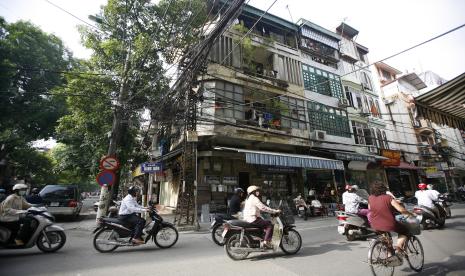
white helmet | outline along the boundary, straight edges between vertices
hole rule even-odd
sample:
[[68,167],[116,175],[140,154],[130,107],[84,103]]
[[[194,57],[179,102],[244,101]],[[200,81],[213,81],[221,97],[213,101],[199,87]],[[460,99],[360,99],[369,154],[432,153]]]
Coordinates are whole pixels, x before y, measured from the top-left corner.
[[261,189],[260,188],[259,186],[256,186],[252,185],[254,186],[249,186],[247,189],[247,194],[250,194],[257,190]]
[[356,190],[360,189],[359,188],[357,185],[353,185],[352,184],[351,189]]
[[28,186],[24,184],[18,183],[20,184],[16,184],[14,185],[12,190],[14,191],[17,190],[28,189]]

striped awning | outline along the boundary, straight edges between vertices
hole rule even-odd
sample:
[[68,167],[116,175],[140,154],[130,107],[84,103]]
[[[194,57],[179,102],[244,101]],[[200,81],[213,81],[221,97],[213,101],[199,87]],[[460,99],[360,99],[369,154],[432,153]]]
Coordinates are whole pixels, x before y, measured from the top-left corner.
[[215,147],[216,150],[228,150],[235,151],[241,153],[245,153],[246,163],[252,164],[273,166],[292,167],[319,169],[344,170],[344,165],[342,161],[338,160],[329,159],[312,156],[283,153],[263,151],[256,151],[240,149],[236,148],[220,147]]
[[434,123],[460,129],[465,130],[465,73],[464,73],[451,80],[437,87],[430,91],[415,98],[415,102],[418,112],[418,116],[433,121]]

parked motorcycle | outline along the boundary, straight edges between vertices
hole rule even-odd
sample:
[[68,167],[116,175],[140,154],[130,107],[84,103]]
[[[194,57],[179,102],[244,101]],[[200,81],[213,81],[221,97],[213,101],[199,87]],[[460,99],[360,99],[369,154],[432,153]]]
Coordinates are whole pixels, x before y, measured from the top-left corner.
[[224,229],[223,225],[225,221],[229,220],[233,220],[236,219],[236,218],[228,214],[216,214],[211,224],[211,231],[212,239],[217,245],[222,246],[224,245],[222,234]]
[[[95,249],[100,252],[103,253],[111,252],[121,246],[138,246],[132,242],[132,234],[133,230],[127,225],[122,222],[117,218],[100,218],[99,225],[93,232],[94,234],[93,244]],[[147,245],[151,238],[157,246],[164,249],[171,247],[177,242],[179,235],[177,230],[173,224],[168,222],[165,222],[161,216],[157,214],[153,204],[150,204],[149,214],[150,220],[145,226],[143,230],[143,234],[146,235],[143,239]]]
[[250,253],[263,252],[276,252],[279,246],[285,254],[289,255],[296,254],[300,249],[302,245],[302,240],[300,234],[294,229],[295,227],[292,216],[290,217],[281,214],[277,216],[272,216],[272,221],[274,228],[272,242],[273,248],[271,249],[265,248],[260,246],[264,239],[265,234],[262,228],[258,228],[243,220],[233,220],[226,223],[225,222],[223,234],[226,254],[233,260],[244,260]]
[[353,241],[357,239],[363,239],[376,232],[370,226],[367,217],[356,215],[358,214],[347,213],[344,211],[335,211],[337,220],[339,221],[338,229],[338,233],[346,236],[347,241]]
[[32,207],[27,210],[26,215],[32,217],[33,221],[32,225],[33,229],[32,234],[28,241],[25,241],[25,245],[18,246],[14,241],[16,234],[6,227],[5,227],[0,224],[0,247],[10,249],[21,249],[30,248],[36,245],[42,251],[46,253],[54,252],[62,248],[66,241],[66,236],[63,228],[53,223],[54,219],[53,215],[49,213],[45,207]]

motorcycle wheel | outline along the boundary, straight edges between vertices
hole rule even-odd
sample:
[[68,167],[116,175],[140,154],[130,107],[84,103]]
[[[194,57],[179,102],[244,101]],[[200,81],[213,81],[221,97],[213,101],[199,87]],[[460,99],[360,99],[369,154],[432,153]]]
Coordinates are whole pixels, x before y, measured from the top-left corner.
[[442,216],[439,218],[437,223],[438,227],[439,228],[443,228],[445,224],[445,218],[446,220],[445,216],[440,215]]
[[119,237],[119,233],[115,231],[110,229],[106,229],[104,228],[97,232],[94,237],[93,241],[93,245],[96,250],[102,253],[106,253],[111,252],[118,248],[120,246],[116,245],[102,244],[97,243],[97,239],[107,240],[111,241],[112,240],[116,241]]
[[64,232],[60,231],[54,231],[50,232],[45,232],[44,236],[44,232],[41,232],[38,237],[36,243],[37,247],[42,251],[46,253],[51,253],[56,251],[63,247],[66,241],[66,236]]
[[302,240],[300,235],[296,230],[292,229],[291,229],[287,231],[287,234],[284,234],[281,240],[280,247],[285,254],[290,255],[296,254],[300,249],[302,245]]
[[240,253],[234,252],[234,247],[240,247],[249,248],[248,246],[250,243],[248,237],[244,235],[243,239],[243,243],[241,246],[240,241],[240,236],[242,236],[238,233],[239,234],[234,234],[225,241],[225,245],[224,247],[227,254],[231,259],[236,261],[245,259],[249,254],[249,252],[244,252]]
[[172,225],[168,225],[166,226],[165,226],[156,233],[155,236],[154,241],[157,246],[164,249],[172,247],[177,241],[179,236],[177,229],[173,226]]
[[356,235],[354,234],[349,234],[349,230],[353,229],[349,227],[350,228],[346,228],[345,234],[347,241],[354,241],[356,239]]
[[224,245],[222,234],[222,233],[224,229],[223,224],[219,223],[220,224],[216,224],[212,229],[211,236],[212,234],[212,239],[217,245],[222,246]]

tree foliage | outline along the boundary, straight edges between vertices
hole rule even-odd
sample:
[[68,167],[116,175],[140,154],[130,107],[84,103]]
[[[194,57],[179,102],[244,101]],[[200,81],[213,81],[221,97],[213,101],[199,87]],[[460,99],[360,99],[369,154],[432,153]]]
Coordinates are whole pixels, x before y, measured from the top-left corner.
[[[71,69],[74,62],[71,54],[64,46],[62,41],[56,36],[45,33],[29,22],[19,21],[15,23],[8,23],[0,17],[0,108],[1,112],[0,121],[0,158],[2,166],[0,166],[0,176],[6,177],[10,174],[42,174],[44,169],[48,169],[49,165],[40,153],[31,148],[30,142],[36,140],[54,136],[58,120],[66,111],[64,97],[51,95],[54,90],[66,85],[66,80],[63,75],[56,72]],[[36,166],[30,164],[33,158]]]

